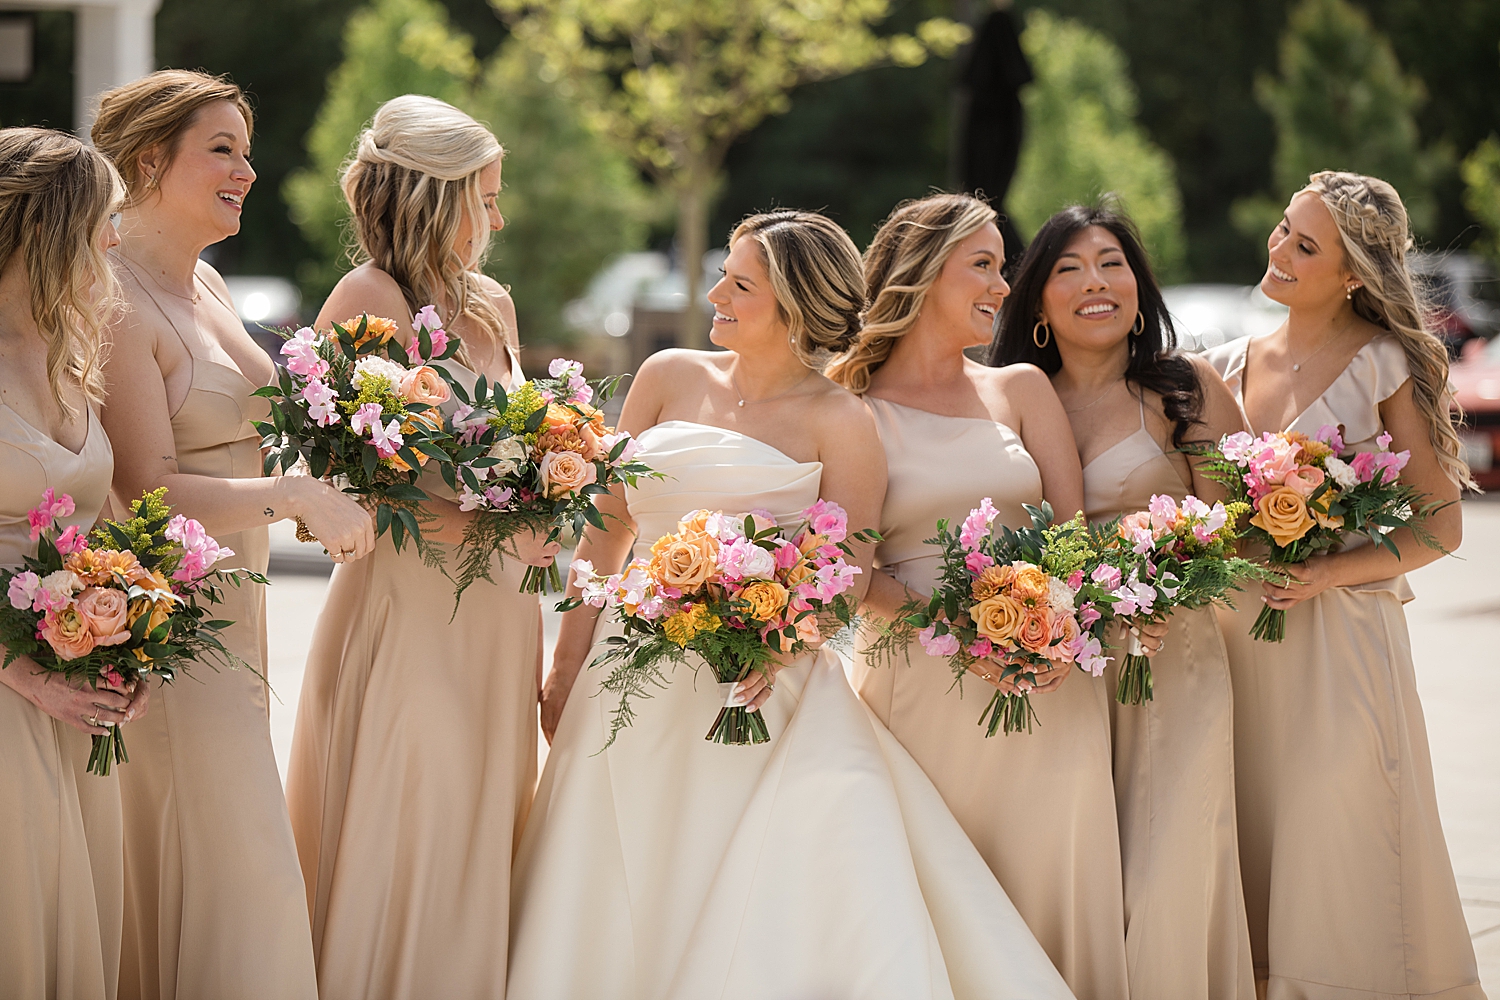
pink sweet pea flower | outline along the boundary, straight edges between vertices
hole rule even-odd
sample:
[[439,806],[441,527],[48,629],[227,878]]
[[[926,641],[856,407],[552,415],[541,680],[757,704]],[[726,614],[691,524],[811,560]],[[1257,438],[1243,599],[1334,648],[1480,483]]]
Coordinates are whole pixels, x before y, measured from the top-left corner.
[[81,530],[76,526],[69,525],[57,539],[55,543],[57,549],[61,555],[66,556],[77,553],[87,547],[87,530]]
[[300,398],[307,403],[309,416],[320,426],[325,427],[339,422],[341,418],[335,406],[338,396],[336,391],[327,385],[315,379],[309,381],[299,393]]
[[1389,432],[1383,432],[1376,438],[1377,447],[1382,451],[1387,451],[1393,439]]
[[996,564],[994,559],[981,551],[970,551],[965,558],[965,564],[969,571],[977,576],[985,569]]
[[801,554],[796,546],[784,541],[778,541],[775,549],[776,569],[781,570],[788,570],[796,564]]
[[420,349],[420,336],[414,336],[407,347],[408,359],[414,363],[442,355],[446,351],[449,341],[436,309],[433,305],[427,305],[418,311],[414,319],[414,330],[418,332],[425,328],[428,332],[431,345],[431,353],[424,359]]
[[918,632],[918,639],[927,654],[934,657],[943,658],[953,656],[959,651],[960,645],[958,638],[951,633],[944,634],[940,636],[935,634],[935,626],[930,626]]
[[1077,615],[1080,627],[1087,630],[1103,616],[1092,602],[1084,604],[1078,611]]
[[843,541],[847,536],[847,513],[841,506],[833,502],[820,499],[814,505],[803,512],[803,516],[812,532],[826,536],[831,544]]
[[1387,451],[1363,452],[1355,454],[1348,464],[1361,483],[1375,482],[1380,485],[1387,485],[1396,481],[1409,460],[1410,452],[1391,453]]
[[1173,529],[1179,517],[1179,508],[1174,498],[1169,495],[1159,494],[1151,497],[1148,507],[1149,518],[1153,533],[1158,536]]
[[404,443],[399,423],[396,419],[392,419],[387,426],[382,427],[378,420],[371,425],[370,432],[371,439],[376,448],[377,454],[382,458],[389,458],[397,453]]
[[1065,580],[1067,587],[1076,593],[1082,587],[1084,580],[1084,575],[1082,569],[1078,569]]
[[37,507],[28,512],[28,521],[30,528],[30,539],[34,541],[39,538],[42,532],[51,529],[58,518],[72,516],[75,512],[74,500],[67,494],[57,495],[52,487],[44,489],[43,501]]
[[981,637],[973,643],[968,646],[966,650],[968,654],[977,658],[986,658],[991,656],[994,651],[993,643],[987,638]]
[[1105,590],[1112,590],[1120,586],[1123,577],[1119,569],[1110,565],[1101,563],[1091,574],[1092,581],[1098,584]]
[[379,426],[383,412],[379,403],[370,402],[361,405],[350,417],[350,427],[357,435],[364,436],[372,426]]
[[40,578],[35,572],[25,571],[12,576],[8,589],[8,599],[12,607],[18,610],[28,610],[32,608],[37,596],[41,591]]
[[606,455],[610,454],[619,441],[625,439],[626,443],[619,456],[615,459],[613,464],[618,465],[630,462],[638,449],[638,443],[626,432],[614,432],[603,436],[600,440],[602,451]]
[[555,358],[549,364],[548,370],[551,377],[557,379],[571,378],[581,376],[583,368],[582,363],[563,358]]
[[1221,440],[1219,449],[1228,460],[1242,466],[1246,463],[1256,441],[1252,434],[1243,431],[1225,436]]
[[1336,457],[1344,452],[1344,443],[1340,429],[1337,425],[1322,425],[1314,436],[1314,438],[1329,445]]
[[990,497],[982,498],[980,506],[972,510],[962,524],[959,535],[960,544],[967,550],[972,551],[976,550],[983,539],[989,535],[991,523],[998,517],[998,511],[994,506]]
[[1102,646],[1098,638],[1086,633],[1081,633],[1072,642],[1073,659],[1080,667],[1095,677],[1102,676],[1109,659],[1103,655]]
[[317,349],[322,340],[312,328],[303,327],[283,344],[280,353],[287,359],[286,364],[287,370],[293,374],[304,378],[321,379],[328,374],[329,363],[318,356]]

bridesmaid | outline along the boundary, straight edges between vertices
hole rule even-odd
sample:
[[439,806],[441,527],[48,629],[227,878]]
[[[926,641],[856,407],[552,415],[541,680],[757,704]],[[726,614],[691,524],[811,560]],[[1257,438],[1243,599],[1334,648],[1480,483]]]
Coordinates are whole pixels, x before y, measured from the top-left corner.
[[[1114,211],[1073,206],[1053,216],[1035,235],[1019,268],[990,358],[992,365],[1033,364],[1048,372],[1070,422],[1083,466],[1084,510],[1094,523],[1148,507],[1153,494],[1221,500],[1226,492],[1179,451],[1188,442],[1213,442],[1243,426],[1235,400],[1208,362],[1176,352],[1172,323],[1134,224]],[[1153,658],[1154,698],[1141,707],[1109,702],[1114,736],[1114,772],[1124,876],[1127,959],[1131,996],[1254,1000],[1254,989],[1236,840],[1231,693],[1228,661],[1215,613],[1206,608],[1174,613],[1163,650]],[[1106,691],[1113,693],[1118,680],[1118,656],[1106,673]]]
[[[48,488],[72,497],[76,508],[63,524],[88,528],[106,506],[114,456],[93,409],[103,401],[102,332],[116,301],[116,287],[104,254],[119,241],[112,218],[125,192],[109,160],[70,135],[41,128],[0,130],[0,465],[7,471],[0,492],[0,566],[15,568],[37,548],[26,518]],[[150,697],[149,685],[134,691],[76,686],[40,670],[24,655],[0,671],[0,855],[0,980],[5,997],[26,1000],[115,998],[119,959],[123,884],[118,774],[104,779],[86,773],[91,736],[141,715]]]
[[[1000,273],[1005,253],[994,210],[970,196],[939,194],[902,205],[884,222],[863,262],[870,304],[857,346],[829,368],[829,377],[863,396],[875,416],[890,474],[875,564],[866,603],[872,612],[889,620],[910,596],[926,599],[936,579],[937,553],[924,543],[941,517],[957,523],[987,495],[999,507],[1001,524],[1030,524],[1021,506],[1048,500],[1061,520],[1084,507],[1080,470],[1068,419],[1044,373],[1029,365],[992,369],[966,358],[964,349],[990,342],[994,319],[1010,289]],[[903,661],[885,666],[856,656],[853,681],[861,696],[924,769],[1074,993],[1085,1000],[1126,996],[1122,886],[1111,765],[1107,697],[1102,683],[1082,676],[1067,683],[1066,668],[1041,674],[1034,703],[1041,722],[1032,734],[987,738],[976,722],[989,694],[977,677],[959,693],[944,662],[929,658],[915,643]]]
[[[525,821],[536,779],[540,648],[540,599],[518,592],[526,564],[548,566],[559,546],[529,534],[518,540],[520,556],[491,567],[495,586],[472,588],[452,620],[454,584],[409,546],[399,554],[384,540],[366,560],[336,568],[310,650],[288,772],[288,798],[308,892],[321,997],[486,997],[504,992],[512,843]],[[433,303],[465,346],[448,370],[472,384],[478,372],[509,388],[521,383],[514,305],[504,288],[479,272],[491,233],[504,225],[497,206],[503,149],[490,132],[458,109],[432,98],[408,95],[384,103],[360,138],[342,181],[363,263],[341,279],[316,320],[320,329],[363,312],[396,320],[401,343],[409,343],[416,310]],[[424,533],[439,544],[459,541],[468,518],[453,501],[436,499],[428,507],[437,519]],[[434,475],[423,488],[452,497]]]
[[[265,402],[250,394],[273,377],[273,365],[241,326],[222,279],[198,254],[239,230],[241,205],[256,175],[248,163],[252,115],[243,93],[228,81],[196,73],[163,70],[104,94],[92,134],[96,146],[114,160],[129,190],[114,263],[129,307],[111,329],[115,344],[106,371],[114,390],[103,420],[116,449],[114,492],[122,502],[165,485],[169,501],[237,553],[226,565],[266,570],[269,522],[299,515],[335,550],[364,554],[373,544],[373,528],[361,507],[329,488],[307,479],[262,478],[259,439],[249,420],[265,415]],[[225,642],[252,670],[205,670],[158,693],[159,704],[130,742],[131,763],[120,771],[125,827],[126,913],[121,971],[121,997],[313,997],[316,989],[302,883],[269,731],[264,588],[249,584],[227,590],[217,615],[235,622]]]
[[[1475,960],[1440,824],[1403,603],[1413,597],[1402,574],[1440,556],[1403,529],[1391,535],[1402,556],[1355,543],[1290,569],[1288,586],[1264,585],[1265,604],[1287,610],[1284,642],[1256,642],[1249,634],[1259,603],[1243,600],[1238,612],[1222,615],[1235,693],[1234,733],[1241,862],[1257,984],[1270,997],[1482,999]],[[1396,190],[1380,179],[1340,172],[1320,172],[1293,198],[1269,240],[1269,265],[1259,287],[1291,309],[1286,323],[1268,335],[1225,345],[1208,355],[1238,398],[1252,433],[1284,429],[1315,435],[1325,424],[1341,426],[1346,451],[1373,451],[1381,434],[1390,434],[1392,450],[1412,453],[1402,479],[1447,506],[1427,523],[1432,535],[1450,552],[1462,541],[1460,490],[1471,483],[1453,424],[1446,349],[1429,328],[1405,258],[1412,244],[1406,210]]]

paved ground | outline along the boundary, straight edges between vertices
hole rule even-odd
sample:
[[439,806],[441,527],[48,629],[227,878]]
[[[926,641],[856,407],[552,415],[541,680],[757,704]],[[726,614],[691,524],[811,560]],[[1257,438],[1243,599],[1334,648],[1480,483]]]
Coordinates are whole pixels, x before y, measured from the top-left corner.
[[[1407,607],[1421,695],[1424,703],[1444,827],[1487,992],[1500,1000],[1500,723],[1500,542],[1500,500],[1465,504],[1465,541],[1456,558],[1444,559],[1410,575],[1419,599]],[[280,699],[272,708],[273,739],[284,776],[306,649],[325,594],[327,563],[315,546],[298,544],[283,523],[273,534],[272,586],[268,593],[271,656],[270,679]],[[556,630],[556,615],[547,614],[548,646]]]

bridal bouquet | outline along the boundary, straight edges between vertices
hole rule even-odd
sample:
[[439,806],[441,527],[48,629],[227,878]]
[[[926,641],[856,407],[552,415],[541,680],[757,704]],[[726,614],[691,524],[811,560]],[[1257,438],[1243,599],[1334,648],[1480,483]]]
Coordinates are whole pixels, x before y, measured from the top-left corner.
[[[1105,526],[1094,544],[1097,554],[1090,567],[1089,579],[1107,592],[1110,599],[1109,617],[1135,626],[1153,617],[1164,618],[1176,608],[1194,609],[1221,602],[1247,578],[1264,579],[1269,575],[1263,568],[1236,555],[1236,520],[1250,509],[1244,503],[1210,505],[1190,495],[1179,504],[1169,495],[1154,495],[1147,510],[1127,514]],[[1123,704],[1139,705],[1153,698],[1151,668],[1138,639],[1132,634],[1121,668],[1115,699]]]
[[[589,382],[582,377],[582,365],[556,358],[549,365],[549,377],[530,380],[509,391],[480,377],[472,394],[453,384],[459,403],[449,428],[456,446],[451,450],[462,509],[480,512],[466,529],[460,552],[456,599],[479,578],[490,580],[490,558],[521,530],[549,530],[548,541],[556,541],[565,527],[580,534],[586,524],[606,527],[592,500],[621,482],[634,486],[640,477],[658,475],[634,458],[636,444],[629,435],[606,425],[602,411],[592,404],[606,402],[618,385],[618,378]],[[521,592],[536,593],[563,589],[556,566],[545,569],[530,566],[522,580]]]
[[968,671],[986,659],[1001,665],[1001,681],[1013,681],[1012,691],[997,690],[978,719],[986,734],[1030,732],[1035,716],[1028,697],[1040,669],[1075,663],[1097,677],[1106,664],[1099,638],[1087,630],[1102,618],[1112,599],[1084,571],[1094,554],[1088,529],[1080,515],[1061,525],[1053,525],[1050,505],[1024,507],[1034,524],[1018,531],[1005,526],[992,530],[998,511],[986,497],[954,533],[945,519],[937,523],[937,536],[925,541],[942,549],[941,577],[929,601],[910,600],[870,648],[867,655],[888,660],[917,640],[929,655],[948,660],[958,685]]
[[727,697],[705,739],[734,746],[768,741],[764,719],[738,702],[732,688],[756,670],[768,675],[776,654],[801,655],[853,620],[856,604],[846,593],[859,570],[846,539],[872,543],[880,537],[870,530],[848,534],[847,515],[839,505],[821,500],[804,511],[795,529],[784,529],[764,510],[730,515],[720,511],[696,510],[679,520],[678,530],[655,541],[648,559],[633,559],[620,574],[600,576],[586,560],[573,562],[574,577],[584,593],[559,605],[561,611],[584,604],[613,610],[625,633],[605,640],[610,646],[590,667],[614,665],[602,688],[619,695],[607,746],[634,720],[632,698],[648,696],[648,685],[666,686],[665,664],[683,664],[689,652],[698,654],[712,669]]
[[[215,571],[212,565],[233,552],[216,544],[197,521],[171,514],[161,487],[130,504],[131,518],[123,522],[106,521],[90,535],[72,526],[57,532],[57,520],[74,514],[75,501],[48,488],[40,505],[28,514],[32,540],[39,542],[35,556],[25,557],[21,569],[0,569],[0,582],[9,600],[0,606],[0,642],[7,648],[3,668],[25,655],[43,669],[98,688],[101,681],[126,690],[154,675],[171,682],[187,662],[211,655],[230,665],[241,665],[217,636],[233,622],[209,619],[205,606],[222,600],[216,583],[266,582],[264,577],[246,570]],[[94,737],[87,770],[107,777],[113,764],[129,761],[118,725]]]
[[[1399,479],[1411,453],[1389,451],[1391,436],[1386,432],[1377,439],[1378,450],[1340,457],[1344,444],[1338,427],[1323,426],[1313,438],[1297,432],[1264,433],[1258,439],[1245,431],[1223,437],[1217,449],[1208,451],[1210,475],[1230,488],[1232,500],[1255,512],[1240,535],[1269,547],[1271,565],[1297,564],[1360,534],[1400,557],[1388,533],[1395,528],[1410,528],[1420,543],[1436,549],[1442,546],[1422,527],[1427,518],[1444,504],[1424,501],[1427,497]],[[1286,611],[1263,607],[1251,631],[1254,638],[1274,642],[1283,641]]]
[[[334,325],[326,335],[305,327],[287,334],[281,352],[286,361],[276,384],[261,388],[254,394],[271,400],[270,419],[253,424],[262,437],[265,475],[290,470],[303,460],[314,478],[331,477],[345,492],[368,498],[375,511],[377,537],[388,530],[398,552],[408,535],[423,549],[420,504],[429,498],[416,482],[420,469],[435,461],[450,479],[449,433],[439,406],[451,397],[448,381],[429,361],[448,359],[460,346],[443,332],[430,306],[417,313],[417,336],[406,351],[395,340],[397,325],[390,319],[365,315]],[[298,539],[315,541],[299,521]]]

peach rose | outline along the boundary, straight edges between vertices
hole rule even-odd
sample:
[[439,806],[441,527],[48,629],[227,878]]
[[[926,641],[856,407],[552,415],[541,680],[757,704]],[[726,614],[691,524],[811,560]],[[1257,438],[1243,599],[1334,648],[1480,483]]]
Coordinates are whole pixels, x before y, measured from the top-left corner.
[[794,624],[798,640],[811,644],[819,643],[822,638],[816,615],[807,615],[797,620]]
[[1009,592],[1012,597],[1023,603],[1045,603],[1049,593],[1048,577],[1045,572],[1036,566],[1026,565],[1016,569],[1014,578],[1009,587]]
[[1034,653],[1044,653],[1052,639],[1053,624],[1050,611],[1044,608],[1034,608],[1027,612],[1015,634],[1016,641],[1024,648]]
[[806,555],[830,544],[828,537],[822,534],[818,534],[808,531],[798,541],[797,547],[800,553]]
[[409,403],[437,405],[447,401],[451,396],[451,392],[446,382],[435,369],[424,365],[410,370],[401,380],[397,388],[402,399]]
[[683,516],[678,523],[678,532],[685,534],[700,534],[705,533],[708,520],[716,512],[705,509],[697,509]]
[[1323,471],[1313,466],[1304,465],[1285,475],[1284,486],[1294,490],[1304,498],[1308,498],[1324,483],[1325,475]]
[[1281,485],[1260,499],[1256,515],[1251,518],[1250,523],[1262,529],[1272,536],[1277,545],[1284,547],[1302,538],[1313,526],[1315,522],[1309,514],[1306,501],[1295,489]]
[[575,451],[549,452],[542,459],[540,465],[541,480],[544,492],[548,497],[553,499],[576,492],[585,486],[594,483],[597,478],[597,467]]
[[1052,640],[1061,640],[1045,649],[1043,654],[1055,662],[1070,662],[1074,657],[1070,646],[1079,634],[1079,625],[1072,614],[1060,614],[1055,617],[1052,630]]
[[739,600],[750,605],[750,615],[758,621],[766,622],[774,619],[787,604],[788,592],[784,586],[774,581],[761,580],[753,582],[742,589],[737,596]]
[[585,458],[592,461],[604,458],[607,452],[602,440],[610,431],[605,423],[602,411],[584,404],[579,404],[579,409],[583,411],[583,415],[575,417],[574,424],[578,435],[582,443]]
[[49,613],[44,621],[42,635],[59,659],[66,661],[85,656],[95,648],[96,641],[88,622],[74,605],[58,611]]
[[1119,536],[1129,541],[1134,541],[1135,531],[1143,529],[1149,531],[1153,530],[1149,511],[1139,511],[1125,515],[1121,520],[1119,527]]
[[571,409],[556,403],[548,403],[542,426],[543,430],[554,430],[566,428],[573,430],[577,416]]
[[983,601],[998,593],[1011,583],[1015,574],[1014,568],[1010,564],[986,567],[971,585],[971,594],[976,601]]
[[164,600],[153,601],[146,597],[139,597],[130,601],[127,617],[127,627],[132,628],[141,616],[149,613],[149,619],[145,634],[149,635],[167,619],[172,612],[172,603]]
[[974,620],[978,633],[996,643],[1010,645],[1023,622],[1026,609],[1005,594],[997,593],[970,608],[968,613]]
[[89,587],[80,594],[75,605],[80,615],[88,625],[97,646],[107,646],[118,645],[131,637],[126,624],[129,603],[123,591],[111,588]]
[[702,531],[669,536],[658,540],[652,547],[649,573],[652,578],[667,586],[691,592],[717,577],[718,543]]

